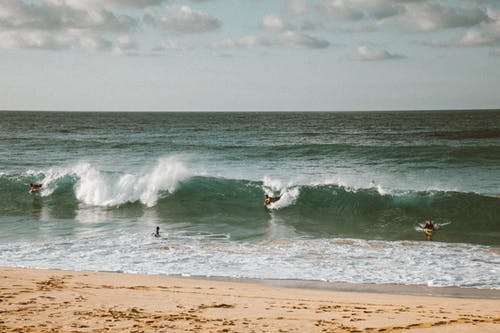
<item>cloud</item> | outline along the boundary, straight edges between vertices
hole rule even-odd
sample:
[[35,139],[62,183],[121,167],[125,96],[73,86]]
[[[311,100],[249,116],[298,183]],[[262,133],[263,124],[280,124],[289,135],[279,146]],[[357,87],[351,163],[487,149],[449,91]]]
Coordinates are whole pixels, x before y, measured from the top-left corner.
[[293,48],[310,49],[321,49],[326,48],[330,46],[330,42],[310,36],[310,35],[299,33],[292,31],[286,31],[279,35],[278,39],[281,45]]
[[167,13],[162,19],[163,25],[166,30],[182,34],[201,33],[212,31],[218,29],[221,25],[221,21],[214,17],[206,13],[192,9],[188,6],[172,6],[167,9]]
[[107,52],[113,50],[113,43],[107,39],[99,36],[80,36],[76,38],[78,46],[84,50],[92,52]]
[[[0,48],[59,50],[79,48],[88,51],[112,51],[113,44],[106,35],[113,34],[121,34],[137,31],[139,21],[127,15],[118,15],[106,9],[85,9],[71,6],[66,1],[58,0],[35,2],[0,0]],[[124,47],[118,40],[117,47]]]
[[72,32],[58,33],[43,31],[27,31],[15,32],[0,32],[0,48],[15,49],[29,49],[52,50],[63,50],[75,48],[79,48],[86,51],[97,52],[111,51],[113,48],[113,43],[107,39],[99,36],[85,34],[78,32]]
[[52,2],[65,3],[72,7],[77,8],[122,8],[126,7],[135,8],[144,8],[158,6],[170,0],[52,0]]
[[69,49],[74,42],[74,40],[68,36],[62,36],[51,33],[43,32],[27,32],[23,33],[11,32],[2,32],[0,35],[0,47],[12,49],[14,48],[27,49],[37,49],[52,50]]
[[478,7],[471,6],[455,7],[446,7],[436,3],[424,2],[406,3],[405,11],[400,15],[398,19],[400,23],[409,29],[416,32],[430,32],[444,29],[466,27],[470,27],[489,22],[490,18],[484,10]]
[[139,49],[139,47],[138,43],[134,39],[127,35],[125,35],[117,37],[117,42],[113,50],[114,54],[136,54]]
[[163,41],[157,46],[153,48],[153,51],[157,52],[161,52],[170,50],[179,51],[189,51],[193,49],[192,47],[178,41],[169,39],[170,40],[165,40]]
[[12,1],[4,0],[0,2],[0,27],[4,30],[31,30],[60,31],[70,29],[88,30],[106,32],[125,32],[137,29],[137,20],[127,15],[116,15],[111,11],[100,9],[90,11],[71,7],[62,2],[60,4],[56,2],[29,3],[24,1]]
[[234,40],[230,38],[217,42],[211,43],[208,48],[215,49],[231,49],[244,48],[263,47],[267,47],[271,46],[275,44],[266,38],[258,36],[244,36],[238,40]]
[[283,21],[279,16],[272,14],[268,14],[264,16],[262,20],[261,25],[264,29],[272,31],[279,31],[283,30],[287,28],[288,24]]
[[331,0],[327,2],[318,5],[318,9],[323,16],[328,19],[334,20],[347,21],[354,21],[361,20],[365,16],[364,12],[353,5],[350,1],[346,0]]
[[498,43],[498,38],[490,34],[478,31],[469,31],[456,43],[460,46],[467,46],[472,47],[479,46],[492,45]]
[[282,46],[291,48],[306,49],[318,49],[327,48],[330,44],[328,41],[320,39],[304,34],[299,33],[292,31],[285,31],[285,32],[278,34],[274,40],[259,36],[245,36],[237,40],[229,38],[224,40],[212,43],[209,46],[210,49],[218,50],[223,49],[237,49],[248,48],[263,47]]
[[419,45],[436,48],[464,47],[478,47],[493,46],[500,45],[500,36],[493,33],[475,30],[468,31],[461,37],[451,41],[418,41],[417,44]]
[[253,47],[266,46],[270,46],[274,44],[266,38],[258,36],[244,36],[238,41],[239,45],[246,47]]
[[369,44],[366,44],[359,46],[355,52],[346,57],[350,60],[355,61],[376,61],[380,60],[399,59],[404,58],[404,56],[393,54],[385,50]]
[[289,10],[293,13],[297,15],[306,13],[309,9],[309,5],[307,1],[308,0],[289,0],[288,5]]

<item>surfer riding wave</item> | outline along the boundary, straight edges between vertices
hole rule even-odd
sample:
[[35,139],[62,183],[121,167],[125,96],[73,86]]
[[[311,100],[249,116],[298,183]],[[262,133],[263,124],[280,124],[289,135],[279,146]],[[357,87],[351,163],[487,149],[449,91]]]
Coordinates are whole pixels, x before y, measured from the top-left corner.
[[272,197],[266,194],[265,196],[265,200],[264,205],[267,206],[272,203],[278,201],[280,198],[280,196],[276,197]]
[[32,193],[37,191],[41,189],[42,188],[42,184],[36,184],[30,183],[30,191],[28,192]]

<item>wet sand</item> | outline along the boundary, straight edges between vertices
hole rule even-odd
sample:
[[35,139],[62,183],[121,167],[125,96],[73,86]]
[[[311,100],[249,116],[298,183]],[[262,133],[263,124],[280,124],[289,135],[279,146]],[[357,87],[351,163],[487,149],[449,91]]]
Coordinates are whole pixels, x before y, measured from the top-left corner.
[[301,285],[297,283],[258,283],[254,281],[240,282],[109,273],[97,273],[7,268],[0,268],[0,332],[402,332],[500,332],[500,302],[497,291],[491,291],[493,298],[487,298],[488,291],[470,292],[458,297],[406,295],[402,289],[399,293],[386,292],[382,289],[367,291],[337,291],[317,285]]

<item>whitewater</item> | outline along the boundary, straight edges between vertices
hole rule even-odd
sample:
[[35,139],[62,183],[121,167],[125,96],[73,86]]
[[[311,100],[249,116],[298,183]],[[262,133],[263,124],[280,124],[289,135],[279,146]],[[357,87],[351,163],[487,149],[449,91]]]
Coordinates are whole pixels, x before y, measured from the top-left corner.
[[[451,111],[445,112],[290,113],[104,113],[0,112],[0,266],[46,268],[192,276],[211,276],[239,278],[314,280],[341,282],[500,289],[500,168],[500,111]],[[421,225],[431,218],[438,227],[432,241],[426,241]],[[280,196],[280,200],[267,207],[263,205],[264,194]],[[38,193],[28,194],[30,182],[44,184]],[[156,226],[160,226],[161,238],[151,237]]]

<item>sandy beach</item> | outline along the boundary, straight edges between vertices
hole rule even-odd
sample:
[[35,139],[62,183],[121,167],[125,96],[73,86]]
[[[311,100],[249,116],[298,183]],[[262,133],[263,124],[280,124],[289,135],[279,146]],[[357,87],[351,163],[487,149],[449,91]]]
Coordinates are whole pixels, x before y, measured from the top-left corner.
[[500,328],[500,301],[496,299],[463,297],[459,298],[364,292],[343,292],[328,290],[274,287],[260,283],[251,283],[110,273],[95,273],[8,268],[0,268],[0,332],[397,332],[401,331],[422,332],[498,332]]

